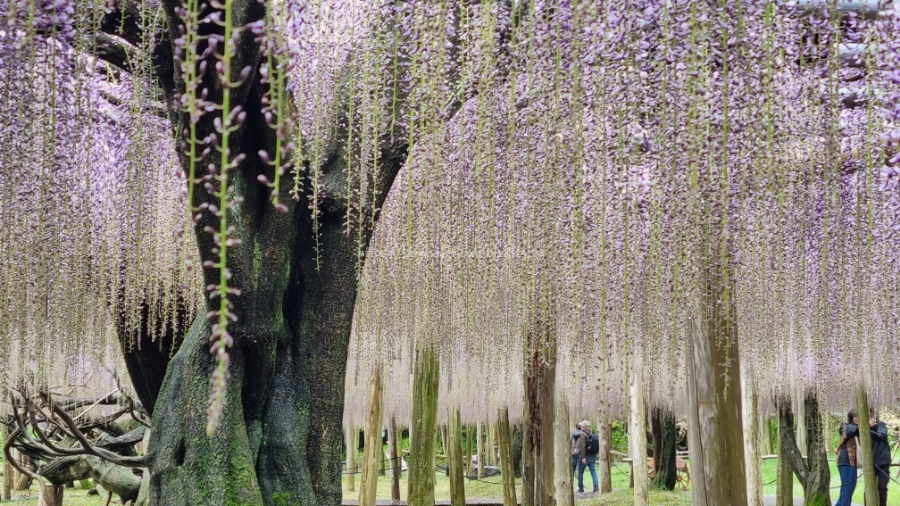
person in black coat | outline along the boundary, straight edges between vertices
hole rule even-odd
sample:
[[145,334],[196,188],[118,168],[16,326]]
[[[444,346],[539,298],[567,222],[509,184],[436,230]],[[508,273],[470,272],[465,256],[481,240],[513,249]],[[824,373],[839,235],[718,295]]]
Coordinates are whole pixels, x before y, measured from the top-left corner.
[[885,423],[877,419],[873,409],[869,409],[869,423],[873,449],[873,454],[872,461],[874,465],[879,495],[879,506],[887,506],[887,488],[890,476],[891,453],[888,438],[888,431]]

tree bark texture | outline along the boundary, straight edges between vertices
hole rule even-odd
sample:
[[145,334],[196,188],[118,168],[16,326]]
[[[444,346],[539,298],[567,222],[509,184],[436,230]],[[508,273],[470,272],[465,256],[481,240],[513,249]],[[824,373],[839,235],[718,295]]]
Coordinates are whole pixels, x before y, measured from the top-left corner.
[[467,475],[471,475],[473,471],[472,469],[473,459],[473,448],[475,444],[473,426],[467,424],[466,429],[466,446],[465,467]]
[[498,411],[498,419],[497,428],[499,443],[501,471],[503,486],[503,492],[504,506],[519,506],[516,498],[515,471],[515,463],[513,458],[512,443],[513,436],[510,427],[508,408],[504,407]]
[[630,424],[629,441],[630,455],[632,459],[632,474],[634,478],[634,485],[633,494],[635,506],[649,506],[646,423],[646,414],[642,384],[640,380],[643,370],[639,359],[633,367],[632,375],[631,394]]
[[400,479],[402,471],[402,462],[400,456],[400,434],[397,429],[395,416],[392,416],[390,421],[389,434],[389,446],[391,477],[391,497],[393,501],[400,501]]
[[653,409],[654,455],[655,475],[650,486],[655,489],[666,490],[674,490],[677,479],[676,444],[676,430],[674,413],[668,409],[658,407]]
[[747,493],[749,506],[763,506],[761,467],[762,462],[759,443],[761,438],[759,432],[760,426],[758,408],[758,392],[746,377],[741,384],[744,433],[745,458],[747,473]]
[[375,506],[376,500],[378,478],[383,462],[383,449],[381,436],[383,415],[383,386],[380,366],[375,366],[370,388],[370,397],[365,430],[366,438],[365,444],[363,466],[360,487],[359,506]]
[[815,393],[809,392],[804,397],[806,446],[808,450],[808,457],[804,459],[799,447],[796,443],[796,437],[793,430],[794,420],[789,399],[781,398],[778,403],[780,433],[782,437],[779,443],[783,448],[782,454],[803,487],[804,493],[804,504],[808,506],[831,506],[830,491],[830,470],[827,459],[827,444],[824,437],[822,419]]
[[692,506],[712,506],[708,503],[705,488],[701,484],[706,483],[706,472],[705,456],[702,450],[702,441],[700,429],[700,415],[696,373],[694,365],[694,322],[689,322],[688,327],[687,352],[687,369],[686,374],[689,412],[688,417],[688,445],[690,465],[692,480]]
[[533,485],[533,506],[550,506],[554,505],[555,437],[555,345],[549,345],[542,351],[535,351],[531,358],[526,386],[526,390],[532,398],[528,404],[530,411],[532,457],[534,462]]
[[521,478],[522,474],[522,465],[523,439],[521,423],[517,423],[512,430],[512,463],[515,475],[517,477]]
[[574,506],[573,476],[571,470],[571,457],[568,451],[562,451],[569,446],[570,434],[570,426],[568,405],[564,400],[557,397],[556,401],[555,426],[554,430],[555,446],[560,451],[555,451],[555,469],[556,477],[555,482],[556,502],[557,506]]
[[600,446],[597,458],[597,465],[598,469],[601,495],[612,492],[611,458],[612,434],[611,422],[607,413],[603,413],[598,423],[599,438]]
[[42,484],[40,488],[38,506],[63,506],[64,487],[50,484]]
[[857,451],[861,452],[862,462],[865,504],[868,505],[875,505],[879,504],[879,496],[877,488],[877,477],[875,473],[872,446],[872,440],[870,431],[864,430],[869,418],[869,408],[866,389],[860,386],[857,390],[857,408],[861,422],[861,429],[859,433],[860,444]]
[[[246,157],[228,172],[234,195],[227,216],[233,230],[228,239],[240,241],[228,247],[229,286],[241,289],[241,294],[230,298],[236,320],[227,327],[233,341],[224,398],[226,403],[216,435],[206,435],[211,376],[217,361],[208,348],[212,325],[208,315],[220,302],[209,300],[189,326],[178,352],[168,361],[155,403],[149,400],[155,421],[147,455],[153,506],[222,505],[340,505],[341,497],[343,393],[347,351],[357,290],[356,268],[370,240],[375,220],[362,220],[358,234],[344,234],[347,206],[340,181],[346,181],[346,124],[335,130],[322,144],[330,147],[322,160],[300,162],[298,177],[307,178],[310,164],[321,164],[318,177],[329,189],[319,206],[316,228],[309,205],[313,185],[304,184],[296,201],[291,194],[294,176],[290,171],[281,179],[279,202],[286,207],[280,213],[270,201],[270,189],[257,179],[274,180],[274,169],[258,153],[274,154],[278,135],[266,122],[263,99],[269,88],[262,80],[259,42],[250,30],[240,31],[229,79],[236,82],[242,69],[249,68],[248,78],[230,90],[231,107],[240,106],[247,119],[229,136],[229,152]],[[160,4],[166,16],[169,46],[168,59],[155,67],[155,78],[165,92],[173,131],[180,134],[189,124],[190,114],[173,105],[186,86],[170,49],[181,35],[180,1],[165,0]],[[366,183],[374,196],[371,212],[376,216],[406,156],[405,140],[380,147],[378,176]],[[202,212],[194,227],[201,262],[218,262],[218,249],[207,229],[219,230],[219,218],[211,212]],[[140,397],[159,367],[142,368],[154,358],[133,346],[129,372]],[[261,20],[266,16],[266,6],[254,0],[235,0],[233,22],[236,27]],[[215,71],[204,74],[198,88],[208,90],[207,101],[221,105],[223,87]],[[218,198],[198,183],[189,199],[194,209],[220,205]],[[219,152],[213,149],[196,163],[197,178],[207,177],[207,166],[222,172]],[[200,140],[215,132],[222,113],[205,114],[196,125]],[[218,285],[221,273],[218,267],[203,267],[204,286]],[[183,150],[179,150],[181,164],[186,172],[191,164]],[[210,22],[204,26],[221,36],[225,29]],[[199,51],[204,52],[209,39],[204,38]],[[402,138],[388,134],[385,139]]]
[[461,416],[458,408],[448,408],[447,418],[448,416],[448,444],[446,451],[448,458],[448,468],[449,474],[451,506],[465,506],[466,502],[465,493],[465,472],[463,466],[463,454],[461,440],[462,430]]
[[417,351],[414,373],[412,417],[409,473],[407,503],[410,506],[434,506],[435,473],[434,462],[437,425],[437,412],[439,381],[439,365],[436,352],[428,347]]

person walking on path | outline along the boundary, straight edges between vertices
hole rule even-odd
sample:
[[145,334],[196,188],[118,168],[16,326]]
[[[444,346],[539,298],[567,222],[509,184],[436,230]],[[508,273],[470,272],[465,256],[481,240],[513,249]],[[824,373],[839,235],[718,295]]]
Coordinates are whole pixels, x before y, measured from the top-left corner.
[[580,493],[584,493],[584,488],[583,477],[585,468],[589,468],[593,483],[593,493],[599,493],[599,483],[596,471],[596,457],[599,450],[599,441],[598,436],[591,433],[589,420],[581,421],[580,427],[582,431],[585,442],[581,462],[579,468],[578,484]]
[[[587,438],[585,434],[582,430],[582,424],[580,423],[575,425],[575,429],[571,435],[571,464],[573,477],[575,476],[576,470],[581,469],[582,462],[582,461],[586,461],[586,454]],[[579,477],[579,493],[583,493],[583,482]]]
[[840,496],[834,506],[852,506],[852,497],[856,487],[858,474],[857,469],[857,447],[859,428],[859,418],[857,410],[853,409],[849,411],[847,423],[841,428],[841,437],[836,449],[837,459],[837,466],[841,481]]
[[877,485],[879,496],[879,506],[887,506],[887,488],[890,477],[891,452],[888,440],[888,431],[885,423],[877,419],[873,409],[869,409],[869,425],[873,444],[872,458],[878,485]]

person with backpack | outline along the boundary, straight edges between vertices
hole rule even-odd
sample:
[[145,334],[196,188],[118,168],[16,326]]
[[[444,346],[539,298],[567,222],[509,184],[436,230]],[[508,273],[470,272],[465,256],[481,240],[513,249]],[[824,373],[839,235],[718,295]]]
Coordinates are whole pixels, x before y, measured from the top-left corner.
[[580,426],[584,443],[584,451],[580,454],[581,460],[579,464],[578,489],[579,493],[584,493],[584,488],[583,477],[585,468],[589,468],[593,483],[593,493],[599,493],[599,483],[596,471],[596,457],[599,452],[599,438],[598,434],[592,433],[590,429],[590,422],[586,420],[581,422]]
[[869,423],[873,449],[872,452],[872,462],[874,466],[879,497],[879,506],[886,506],[887,502],[887,489],[890,477],[889,475],[891,462],[891,451],[888,439],[888,430],[886,424],[878,419],[873,409],[869,408]]
[[[586,449],[587,439],[585,434],[581,429],[581,423],[575,425],[575,430],[571,433],[570,444],[570,450],[572,471],[573,477],[582,464],[582,460],[586,459]],[[579,493],[583,493],[583,485],[579,487]]]

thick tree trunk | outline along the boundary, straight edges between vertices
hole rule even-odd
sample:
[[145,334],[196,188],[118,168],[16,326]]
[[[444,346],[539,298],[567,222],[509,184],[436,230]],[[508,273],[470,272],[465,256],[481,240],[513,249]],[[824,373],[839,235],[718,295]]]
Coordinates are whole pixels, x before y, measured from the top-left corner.
[[396,420],[393,415],[390,420],[389,435],[389,448],[390,458],[391,480],[391,497],[393,501],[400,501],[400,479],[402,472],[402,461],[400,457],[400,436],[396,424]]
[[634,487],[633,494],[635,506],[649,506],[646,423],[646,415],[642,384],[641,382],[642,372],[641,361],[637,360],[632,373],[629,445],[633,468],[632,473],[634,477]]
[[557,506],[574,506],[573,476],[571,470],[571,458],[568,451],[561,450],[567,448],[571,436],[568,404],[557,395],[556,404],[554,438],[555,436],[555,447],[561,449],[555,452],[555,468],[556,478],[555,482],[556,502]]
[[708,503],[704,484],[706,480],[705,468],[706,469],[704,452],[702,450],[702,441],[700,429],[700,417],[699,402],[696,384],[696,374],[694,370],[694,355],[693,322],[689,322],[688,329],[687,350],[686,354],[687,362],[686,375],[687,379],[688,415],[688,446],[691,474],[692,506],[713,506]]
[[823,428],[816,395],[810,392],[805,397],[804,401],[806,416],[805,423],[806,427],[806,443],[809,453],[808,458],[804,459],[796,441],[793,429],[794,420],[789,400],[783,398],[779,402],[779,421],[781,438],[779,442],[783,449],[782,454],[803,487],[806,506],[831,506],[830,491],[830,470],[827,459],[827,446],[824,440]]
[[599,452],[597,458],[597,465],[598,469],[601,495],[612,492],[611,456],[612,434],[611,423],[608,414],[604,413],[598,422],[599,439],[600,445]]
[[[866,505],[875,505],[879,504],[879,496],[877,488],[877,477],[875,472],[872,448],[872,440],[870,431],[866,430],[860,430],[859,433],[860,447],[858,449],[861,453],[863,465],[864,496]],[[867,393],[864,387],[857,388],[857,408],[861,423],[862,429],[868,424],[869,416],[869,409]]]
[[346,475],[347,492],[356,492],[356,487],[357,457],[358,454],[357,447],[359,436],[357,429],[351,424],[348,428],[346,434]]
[[504,506],[518,506],[516,497],[515,472],[515,463],[513,458],[512,445],[512,435],[510,427],[508,408],[504,407],[498,411],[498,418],[497,429],[499,442],[501,473],[503,484],[503,490]]
[[465,472],[463,468],[463,454],[461,442],[461,416],[458,408],[448,409],[447,411],[448,423],[448,444],[446,450],[448,458],[448,468],[449,474],[451,506],[465,506],[466,502],[465,493]]
[[408,490],[407,501],[408,506],[434,506],[435,472],[434,466],[435,446],[437,427],[437,411],[439,380],[439,366],[436,351],[429,349],[420,349],[417,353],[414,374],[412,419]]
[[675,416],[671,410],[662,408],[654,408],[652,417],[654,421],[654,461],[656,473],[650,487],[655,489],[668,490],[674,490],[677,479],[676,446],[676,437]]
[[375,366],[370,388],[370,397],[365,430],[366,437],[365,444],[362,476],[360,486],[359,506],[375,506],[379,471],[383,461],[383,449],[381,437],[383,414],[383,386],[380,366]]
[[535,477],[534,506],[553,506],[555,487],[554,479],[555,467],[555,379],[556,374],[555,363],[555,353],[553,353],[554,360],[544,360],[536,365],[537,369],[535,377],[537,398],[532,408],[532,418],[534,443]]
[[749,506],[763,506],[762,499],[761,457],[759,444],[760,438],[759,432],[758,395],[753,383],[746,376],[742,382],[742,400],[744,431],[745,458],[747,473],[747,493]]

